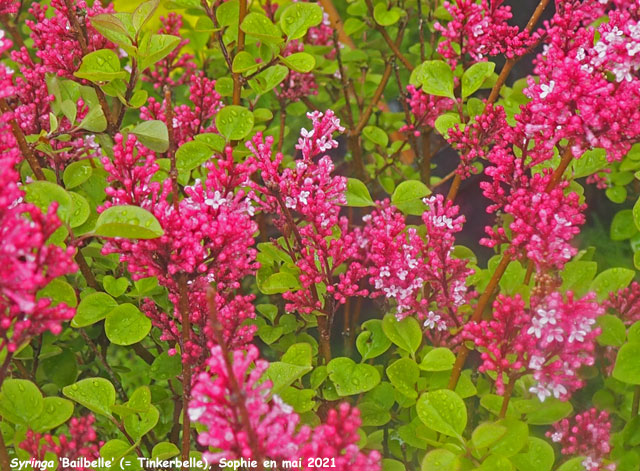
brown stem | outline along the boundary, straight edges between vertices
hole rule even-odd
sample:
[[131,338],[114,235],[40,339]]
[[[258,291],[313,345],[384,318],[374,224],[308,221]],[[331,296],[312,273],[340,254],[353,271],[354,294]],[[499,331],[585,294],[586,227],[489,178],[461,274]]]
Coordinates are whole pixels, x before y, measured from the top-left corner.
[[[479,299],[475,309],[470,319],[473,322],[477,322],[482,316],[483,312],[507,267],[510,261],[511,257],[509,254],[505,253],[502,258],[487,286]],[[449,389],[455,389],[455,388],[470,350],[463,345],[457,356],[448,385]]]
[[[64,0],[64,2],[68,12],[68,19],[75,35],[80,45],[83,56],[85,56],[89,53],[87,40],[85,33],[87,28],[80,24],[76,14],[75,5],[69,0]],[[108,125],[107,126],[111,135],[114,135],[116,131],[113,127],[111,112],[104,93],[98,85],[91,83],[91,86],[95,89],[97,97]]]
[[[133,90],[137,82],[138,76],[137,61],[132,57],[132,63],[130,76],[125,93],[125,102],[128,103],[133,95]],[[127,106],[119,102],[119,107],[116,120],[109,128],[110,135],[114,135],[118,132],[124,118]]]
[[351,38],[344,32],[343,23],[337,10],[333,4],[331,0],[318,0],[323,9],[329,16],[329,20],[333,29],[337,31],[341,43],[348,45],[352,49],[356,49],[355,45]]
[[170,161],[170,175],[172,186],[172,197],[174,210],[178,212],[179,206],[179,198],[178,175],[175,152],[175,145],[173,125],[173,109],[170,90],[168,86],[165,86],[164,90],[165,102],[165,114],[167,125],[169,146],[167,151],[167,155]]
[[[24,134],[17,121],[12,117],[9,121],[11,128],[20,150],[24,156],[35,176],[39,180],[45,180],[44,174],[36,157],[27,143]],[[12,111],[4,98],[0,98],[0,110],[3,113],[9,113]]]
[[381,97],[392,72],[393,65],[391,60],[389,60],[386,65],[381,79],[378,86],[375,91],[371,101],[360,118],[358,123],[355,129],[348,134],[352,135],[359,136],[364,128],[367,124],[375,106],[377,105]]
[[390,48],[394,54],[403,64],[409,71],[413,71],[414,67],[402,53],[399,48],[399,45],[394,42],[389,35],[384,27],[378,24],[373,17],[374,15],[374,9],[373,5],[372,0],[365,0],[370,16],[373,21],[374,26],[378,32],[382,35],[385,41]]
[[286,119],[286,109],[285,105],[284,100],[280,100],[280,121],[279,140],[277,146],[277,150],[279,154],[282,151],[284,138]]
[[632,398],[631,416],[632,418],[638,415],[640,403],[640,385],[636,385],[634,391],[633,400]]
[[503,398],[501,409],[499,413],[499,418],[501,419],[505,418],[508,409],[508,405],[514,388],[515,382],[515,378],[510,377],[509,382],[506,386]]
[[144,361],[148,364],[151,365],[155,359],[155,357],[145,348],[139,343],[135,343],[132,347],[135,353]]
[[421,173],[421,177],[426,186],[430,186],[431,172],[431,161],[432,157],[431,150],[431,130],[427,133],[423,133],[421,137],[422,141],[422,150]]
[[[182,458],[183,462],[187,462],[189,458],[190,446],[190,419],[187,411],[190,398],[191,388],[191,368],[190,364],[183,362],[182,383],[183,381],[183,412],[182,417],[183,423],[182,434]],[[182,272],[178,274],[179,301],[178,301],[181,318],[182,336],[182,353],[184,354],[190,342],[191,334],[191,328],[189,314],[187,279],[186,273]],[[182,469],[189,469],[187,467]]]
[[216,297],[216,289],[213,287],[208,287],[207,292],[207,298],[212,329],[216,338],[217,343],[221,350],[224,359],[231,392],[229,399],[238,410],[243,427],[248,437],[249,446],[252,448],[252,456],[258,464],[258,471],[263,469],[263,462],[255,432],[251,424],[248,412],[246,408],[244,391],[240,388],[235,374],[233,368],[232,357],[224,338],[223,329],[218,317]]
[[[239,3],[238,31],[238,35],[236,51],[235,55],[244,50],[245,40],[245,34],[240,27],[246,15],[246,9],[247,7],[246,0],[240,0]],[[240,105],[241,100],[242,82],[242,78],[240,74],[236,73],[232,73],[233,81],[233,105]]]
[[328,316],[321,314],[317,316],[319,335],[319,352],[323,359],[325,364],[328,364],[331,359],[330,336],[331,335]]
[[21,49],[26,48],[24,41],[18,29],[13,22],[8,14],[3,14],[5,15],[0,15],[0,23],[6,31],[8,31],[14,41],[20,50]]
[[78,265],[79,269],[86,281],[88,286],[96,290],[100,290],[100,287],[86,260],[81,252],[80,247],[78,247],[76,254],[74,258],[77,265]]

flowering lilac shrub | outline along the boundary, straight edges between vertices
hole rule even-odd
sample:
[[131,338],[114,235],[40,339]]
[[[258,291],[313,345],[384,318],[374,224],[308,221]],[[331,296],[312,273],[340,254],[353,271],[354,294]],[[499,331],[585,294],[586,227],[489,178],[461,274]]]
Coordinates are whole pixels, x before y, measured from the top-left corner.
[[364,471],[637,471],[640,463],[640,238],[640,0],[349,0],[165,0],[124,2],[0,0],[0,470],[286,469]]

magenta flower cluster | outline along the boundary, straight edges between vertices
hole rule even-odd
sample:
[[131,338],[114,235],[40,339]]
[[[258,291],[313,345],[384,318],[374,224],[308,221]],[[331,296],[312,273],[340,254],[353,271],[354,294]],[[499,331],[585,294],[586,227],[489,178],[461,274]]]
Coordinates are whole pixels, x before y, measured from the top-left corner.
[[531,308],[527,308],[523,299],[518,295],[511,297],[500,295],[493,305],[493,319],[488,321],[471,322],[464,326],[463,337],[474,342],[481,352],[483,362],[479,369],[482,372],[491,371],[496,373],[496,386],[498,394],[504,394],[506,378],[511,383],[525,374],[532,374],[535,384],[529,390],[542,401],[551,396],[563,400],[568,400],[572,393],[584,385],[584,381],[578,373],[582,366],[594,364],[595,337],[599,334],[599,329],[594,326],[596,318],[604,312],[591,294],[577,301],[571,292],[566,292],[566,299],[559,293],[553,292],[541,298],[532,297],[530,301]]
[[380,454],[375,450],[367,454],[360,452],[357,444],[359,437],[357,430],[361,422],[358,410],[343,402],[337,410],[330,410],[325,422],[313,428],[307,425],[299,426],[300,417],[275,394],[271,394],[271,381],[260,381],[269,364],[260,358],[256,347],[251,345],[245,350],[234,350],[231,376],[220,347],[214,347],[207,362],[209,369],[199,375],[193,389],[188,411],[190,418],[206,426],[206,430],[199,434],[198,441],[201,445],[218,451],[205,453],[205,458],[211,463],[218,463],[221,459],[258,458],[277,461],[302,459],[303,469],[307,469],[308,458],[334,458],[331,468],[341,471],[375,471],[380,469]]
[[586,471],[616,471],[616,463],[605,464],[604,459],[609,453],[611,449],[610,440],[610,434],[611,424],[608,412],[593,408],[570,418],[565,418],[553,425],[553,429],[545,434],[554,442],[562,445],[561,454],[566,455],[573,455],[585,457],[581,463]]

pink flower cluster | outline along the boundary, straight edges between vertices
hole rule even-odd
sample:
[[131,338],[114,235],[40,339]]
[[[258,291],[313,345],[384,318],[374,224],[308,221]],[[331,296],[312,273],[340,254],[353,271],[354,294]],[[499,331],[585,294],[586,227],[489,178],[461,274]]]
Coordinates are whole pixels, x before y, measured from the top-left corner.
[[444,5],[452,18],[445,26],[438,22],[434,24],[436,30],[441,32],[444,39],[438,46],[437,51],[450,61],[453,65],[464,61],[467,54],[471,57],[474,62],[478,62],[489,56],[504,54],[507,58],[511,58],[522,55],[536,42],[537,36],[529,34],[526,30],[521,32],[518,27],[507,24],[512,16],[511,7],[502,5],[503,0],[483,0],[479,3],[474,0],[456,0],[449,2],[445,0]]
[[532,297],[529,310],[520,296],[510,297],[500,295],[493,305],[493,319],[489,321],[471,322],[464,327],[463,337],[474,342],[480,348],[483,362],[479,369],[481,372],[492,371],[497,374],[496,385],[499,394],[504,394],[504,380],[514,381],[525,374],[531,373],[536,383],[530,390],[542,401],[551,396],[567,401],[572,392],[585,385],[577,373],[582,366],[594,364],[595,337],[600,333],[594,326],[597,317],[603,313],[603,309],[594,300],[594,295],[590,294],[579,300],[575,300],[571,292],[566,292],[566,300],[557,292],[553,292],[542,298]]
[[18,1],[14,0],[0,0],[0,15],[17,13],[18,8]]
[[[535,141],[537,148],[549,152],[563,139],[569,139],[574,156],[579,157],[587,150],[598,147],[606,149],[609,161],[620,160],[626,153],[632,144],[640,138],[640,80],[636,73],[640,64],[636,56],[640,51],[640,27],[628,12],[615,10],[609,13],[610,20],[601,24],[597,31],[591,26],[583,26],[581,19],[586,21],[594,16],[592,2],[565,2],[547,27],[547,43],[543,52],[535,61],[535,73],[541,77],[538,84],[531,78],[525,93],[531,100],[517,119],[526,137]],[[600,40],[593,41],[596,33]]]
[[[113,44],[106,39],[91,25],[90,18],[99,14],[113,12],[112,7],[104,8],[100,2],[95,2],[90,8],[84,0],[74,0],[70,3],[74,11],[69,12],[64,0],[51,0],[50,7],[54,10],[52,14],[48,12],[48,6],[42,6],[35,1],[29,11],[35,17],[35,21],[29,20],[25,22],[32,31],[30,35],[36,50],[36,54],[47,72],[73,79],[73,74],[80,64],[83,54],[77,35],[72,26],[71,15],[76,16],[85,35],[88,52],[106,48],[116,48]],[[84,16],[78,16],[78,11],[86,12]]]
[[562,446],[561,453],[565,455],[576,455],[585,457],[582,464],[586,471],[615,471],[616,467],[615,463],[604,464],[604,460],[611,450],[610,441],[610,433],[611,425],[608,412],[604,411],[598,411],[594,408],[569,418],[561,420],[553,425],[553,431],[549,431],[545,434],[554,442],[558,443]]
[[192,391],[192,398],[188,410],[190,418],[206,426],[206,430],[197,435],[199,444],[217,451],[206,452],[204,456],[210,463],[218,463],[221,459],[258,458],[280,461],[302,459],[303,469],[307,469],[307,458],[333,458],[336,465],[326,469],[366,471],[380,469],[380,454],[374,450],[366,454],[361,452],[356,444],[359,439],[357,430],[361,422],[358,411],[345,403],[335,410],[329,412],[326,422],[313,429],[306,425],[299,427],[300,417],[275,394],[269,400],[271,381],[259,382],[269,363],[260,359],[257,348],[250,344],[246,351],[238,350],[233,351],[233,377],[229,372],[220,347],[213,347],[208,362],[209,370],[199,375]]
[[[538,271],[560,270],[578,251],[569,242],[579,231],[579,226],[585,222],[583,212],[587,205],[580,204],[578,194],[573,192],[565,195],[564,190],[569,183],[562,183],[547,193],[547,189],[551,177],[550,173],[542,174],[538,173],[531,178],[521,175],[520,182],[528,185],[518,188],[514,188],[505,200],[502,210],[514,219],[508,224],[509,234],[504,227],[486,228],[489,238],[480,240],[482,244],[493,247],[500,243],[511,242],[507,252],[519,259],[533,261]],[[494,195],[493,191],[496,187],[483,182],[484,194],[490,197]],[[487,175],[497,176],[500,167],[489,167],[486,171]]]
[[407,85],[407,96],[406,100],[413,118],[413,122],[407,124],[400,128],[399,132],[406,132],[413,133],[417,138],[425,128],[433,128],[436,119],[445,112],[453,108],[455,101],[449,98],[430,95],[412,85]]
[[[15,91],[13,84],[12,78],[14,71],[8,67],[4,63],[0,63],[0,99],[6,98],[13,95]],[[3,54],[11,48],[13,44],[5,35],[4,30],[0,29],[0,54]],[[2,7],[0,7],[0,12],[2,11]]]
[[[239,346],[251,340],[254,328],[242,325],[244,319],[255,316],[250,296],[239,294],[241,280],[256,270],[253,234],[258,230],[253,219],[252,195],[244,190],[256,166],[250,158],[241,164],[235,164],[230,148],[214,162],[205,163],[207,175],[204,185],[201,181],[184,188],[185,197],[177,202],[171,200],[172,187],[171,180],[155,181],[154,176],[159,168],[155,153],[138,144],[133,134],[125,140],[119,133],[115,138],[113,161],[105,157],[102,162],[109,175],[108,181],[118,183],[106,189],[109,200],[100,211],[115,205],[135,205],[154,213],[164,231],[164,235],[156,239],[144,240],[111,239],[106,242],[103,249],[105,253],[118,253],[135,279],[156,276],[162,286],[167,288],[175,309],[172,314],[161,312],[150,299],[144,305],[145,312],[156,326],[163,330],[162,339],[173,345],[180,345],[183,361],[200,365],[207,354],[207,336],[201,334],[207,330],[207,309],[205,291],[209,283],[216,282],[222,319],[227,341]],[[196,330],[189,345],[182,345],[178,300],[180,293],[179,278],[186,275],[188,289],[190,322]]]
[[[99,452],[103,442],[98,440],[97,434],[93,426],[96,418],[91,414],[84,417],[72,418],[69,422],[69,436],[62,434],[56,437],[49,434],[41,434],[28,430],[24,441],[19,446],[28,453],[31,459],[43,461],[47,453],[53,453],[58,459],[67,458],[71,461],[76,461],[82,458],[92,462],[100,457]],[[62,471],[90,471],[89,468],[73,466],[56,468]]]
[[369,278],[372,285],[371,297],[383,296],[396,303],[396,318],[401,319],[409,315],[417,315],[424,323],[427,335],[434,341],[449,336],[448,329],[461,325],[461,317],[457,309],[469,302],[473,294],[467,290],[466,280],[474,271],[467,267],[467,260],[455,258],[451,255],[455,242],[455,233],[461,231],[465,216],[458,216],[459,208],[450,202],[445,202],[442,194],[424,199],[429,209],[423,213],[422,218],[426,231],[426,236],[419,235],[417,229],[406,225],[404,216],[386,200],[371,214],[364,217],[365,225],[363,230]]
[[144,120],[162,120],[168,127],[172,125],[175,144],[179,146],[188,141],[198,134],[216,132],[214,121],[215,116],[222,107],[221,97],[215,89],[215,81],[207,78],[201,73],[189,75],[190,85],[189,92],[189,99],[193,105],[192,107],[185,104],[175,106],[172,113],[172,123],[167,122],[166,111],[166,100],[158,101],[154,98],[150,97],[147,105],[140,108],[140,117]]
[[[190,41],[181,35],[180,30],[183,24],[182,16],[170,11],[167,17],[160,17],[160,21],[162,26],[157,33],[171,35],[183,38],[175,49],[166,57],[154,65],[153,69],[147,69],[142,76],[142,80],[152,83],[155,89],[161,89],[166,85],[173,87],[186,83],[190,81],[197,68],[192,54],[186,53],[181,51]],[[178,72],[180,76],[176,78]]]
[[[322,310],[322,301],[318,295],[316,285],[324,283],[327,292],[336,303],[344,303],[349,296],[365,295],[366,291],[359,287],[359,282],[366,274],[366,269],[362,266],[358,234],[349,228],[347,218],[339,216],[341,205],[346,203],[346,178],[332,175],[334,166],[330,156],[324,155],[316,162],[313,158],[339,145],[331,135],[336,131],[344,130],[332,111],[328,110],[325,114],[318,112],[308,113],[314,125],[310,132],[303,128],[296,149],[301,151],[301,159],[295,161],[295,167],[279,170],[284,155],[278,153],[272,161],[272,137],[263,138],[260,132],[246,146],[254,153],[263,183],[252,185],[257,193],[262,196],[261,205],[263,211],[276,215],[275,224],[284,235],[293,236],[295,250],[290,252],[298,269],[303,289],[282,295],[288,301],[287,310],[309,313],[315,310]],[[345,264],[347,268],[341,274],[338,268]],[[287,252],[288,247],[280,247]]]
[[38,292],[56,278],[74,272],[76,267],[73,261],[74,247],[63,248],[46,242],[61,224],[56,213],[57,204],[53,203],[45,214],[32,204],[23,201],[24,194],[18,185],[19,176],[15,168],[19,157],[16,143],[7,124],[0,119],[0,351],[6,349],[12,353],[25,342],[47,330],[58,335],[62,329],[61,324],[74,316],[76,310],[63,303],[54,305],[49,297],[38,297]]
[[610,293],[609,298],[604,301],[603,305],[607,310],[611,310],[617,316],[627,325],[630,325],[640,320],[640,284],[634,280],[631,285],[616,292]]

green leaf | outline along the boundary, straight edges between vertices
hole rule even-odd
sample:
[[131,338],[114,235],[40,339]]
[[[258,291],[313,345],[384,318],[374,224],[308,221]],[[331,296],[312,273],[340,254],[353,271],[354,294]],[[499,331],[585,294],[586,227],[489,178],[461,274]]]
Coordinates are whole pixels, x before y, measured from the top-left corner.
[[635,275],[635,271],[625,268],[610,268],[598,274],[591,284],[590,289],[591,290],[596,292],[599,301],[601,301],[608,297],[609,294],[615,292],[628,286]]
[[150,0],[140,4],[134,11],[132,15],[132,24],[136,31],[138,31],[149,21],[160,4],[160,0]]
[[282,34],[279,28],[271,22],[271,21],[266,15],[256,12],[247,13],[239,28],[248,35],[258,38],[267,43],[278,44],[283,42]]
[[68,192],[58,185],[47,181],[34,181],[23,186],[25,193],[25,200],[35,205],[46,213],[49,207],[54,201],[58,203],[57,213],[61,220],[68,222],[73,210],[73,203],[71,197]]
[[162,236],[164,233],[160,224],[153,214],[142,208],[135,206],[124,205],[120,206],[113,206],[102,212],[98,218],[94,232],[97,235],[105,237],[119,237],[131,239],[153,239]]
[[176,165],[177,169],[180,173],[187,172],[202,165],[210,159],[213,155],[213,150],[207,145],[205,143],[193,140],[195,141],[189,141],[181,145],[176,152]]
[[68,193],[72,200],[73,210],[70,215],[69,220],[69,225],[72,229],[80,226],[84,224],[88,219],[91,213],[91,209],[89,203],[86,198],[75,192],[72,191]]
[[460,460],[457,455],[446,449],[442,448],[438,448],[431,451],[424,456],[421,469],[423,471],[456,471],[460,470]]
[[137,89],[127,103],[129,106],[136,109],[141,107],[146,103],[148,96],[148,91],[141,89]]
[[596,149],[588,150],[578,159],[574,161],[574,178],[582,178],[593,174],[607,166],[608,163],[606,157],[606,153],[604,149],[598,148]]
[[120,61],[116,53],[110,49],[102,49],[90,53],[84,56],[78,69],[74,74],[76,77],[89,80],[93,82],[107,82],[116,79],[126,77],[126,72],[121,69]]
[[558,467],[556,471],[586,471],[582,463],[585,459],[584,455],[578,457],[572,458],[562,464],[562,465]]
[[417,394],[415,386],[420,374],[420,371],[415,361],[409,358],[402,358],[391,364],[386,370],[387,376],[395,388],[401,393],[410,398],[416,398]]
[[280,273],[275,273],[267,277],[267,279],[260,283],[259,288],[262,293],[271,295],[274,294],[279,294],[300,289],[301,285],[298,277],[286,272],[278,272]]
[[377,126],[369,125],[364,128],[362,132],[363,136],[375,144],[385,148],[388,144],[389,139],[387,133],[383,130]]
[[218,23],[222,26],[230,26],[238,23],[239,13],[239,4],[238,0],[231,0],[220,4],[215,10],[216,16]]
[[639,232],[634,223],[633,211],[629,209],[625,209],[617,212],[612,220],[610,228],[610,238],[615,241],[619,241],[629,239]]
[[286,78],[289,73],[289,69],[283,65],[277,64],[272,66],[261,72],[248,82],[251,88],[258,94],[265,94],[277,86]]
[[636,342],[629,342],[622,346],[618,352],[612,376],[622,382],[629,384],[640,385],[640,343]]
[[400,15],[403,10],[396,8],[392,8],[388,11],[386,4],[383,2],[375,5],[373,14],[375,22],[382,26],[390,26],[398,22]]
[[366,186],[362,181],[354,178],[347,178],[347,187],[345,195],[347,202],[347,206],[354,207],[362,207],[373,206],[374,203]]
[[422,215],[426,208],[423,202],[423,198],[429,195],[431,192],[425,184],[417,180],[405,180],[396,187],[391,197],[391,203],[405,213],[413,215]]
[[255,60],[251,54],[245,51],[241,51],[236,54],[233,60],[232,67],[232,72],[237,73],[243,73],[254,69],[258,67],[258,62],[257,64]]
[[107,337],[113,344],[125,346],[131,345],[137,343],[146,337],[152,327],[150,319],[146,316],[135,306],[129,303],[125,303],[115,308],[108,313],[105,322],[105,332]]
[[446,371],[452,369],[456,358],[449,348],[439,347],[431,350],[426,354],[419,365],[419,368],[426,371]]
[[391,342],[384,333],[382,329],[382,321],[378,319],[370,319],[362,324],[363,331],[360,333],[356,339],[356,346],[361,356],[363,361],[382,355],[390,347]]
[[63,277],[59,277],[54,279],[45,286],[44,288],[37,292],[36,299],[47,298],[51,299],[53,306],[63,303],[71,307],[77,307],[77,297],[74,289],[70,284],[65,281]]
[[386,314],[382,322],[382,327],[385,334],[393,343],[402,349],[412,354],[416,352],[422,341],[423,334],[418,321],[412,317],[407,317],[400,322],[391,314]]
[[121,277],[117,279],[111,275],[107,275],[103,278],[102,283],[104,288],[107,293],[114,297],[118,297],[125,293],[126,290],[130,283],[126,277]]
[[95,413],[111,417],[111,408],[115,403],[116,394],[115,389],[111,382],[106,379],[97,377],[95,378],[86,378],[74,384],[64,387],[62,391],[64,395],[82,405]]
[[77,308],[76,313],[71,322],[71,326],[77,328],[88,326],[93,324],[105,318],[108,312],[115,308],[118,304],[112,297],[105,293],[97,292],[88,295],[81,300]]
[[577,260],[566,263],[562,275],[563,283],[561,287],[562,291],[571,291],[578,296],[584,295],[589,289],[591,283],[597,272],[597,262]]
[[600,316],[597,320],[597,324],[601,329],[601,333],[597,338],[598,344],[606,346],[614,346],[619,347],[623,345],[626,339],[626,328],[622,320],[621,320],[616,316],[608,314]]
[[419,418],[425,425],[435,431],[451,437],[460,437],[467,424],[467,411],[465,403],[460,396],[453,391],[446,389],[427,392],[421,395],[416,404],[416,410]]
[[498,423],[506,427],[507,431],[505,435],[498,442],[491,446],[491,453],[507,458],[516,454],[524,447],[527,442],[528,434],[528,425],[518,420],[506,418],[499,421]]
[[316,59],[310,54],[303,52],[298,52],[289,55],[285,57],[281,57],[282,62],[290,69],[300,73],[307,73],[313,70],[316,64]]
[[316,391],[312,389],[298,389],[290,386],[281,391],[280,398],[287,404],[293,407],[298,414],[302,414],[313,409],[316,403],[312,398],[316,395]]
[[471,95],[481,88],[483,82],[493,74],[495,68],[495,64],[491,62],[477,62],[470,67],[464,72],[461,83],[462,83],[461,89],[462,97],[467,97]]
[[327,369],[330,379],[334,382],[338,396],[346,396],[353,395],[368,391],[374,388],[380,381],[380,375],[375,367],[367,364],[357,364],[349,358],[345,357],[339,357],[331,360],[327,365]]
[[439,60],[430,60],[425,62],[416,68],[414,71],[418,84],[422,85],[423,92],[433,95],[447,97],[455,100],[453,73],[450,66],[446,62]]
[[513,466],[509,460],[503,457],[495,455],[488,455],[484,460],[479,468],[477,468],[477,471],[513,471]]
[[78,127],[87,130],[91,132],[101,132],[105,131],[107,126],[107,122],[103,111],[100,105],[94,104],[89,104],[89,111],[82,120]]
[[272,381],[271,394],[278,394],[287,387],[310,371],[312,370],[311,366],[303,366],[282,362],[272,362],[265,373],[265,378]]
[[166,460],[171,458],[180,454],[180,451],[176,445],[172,443],[168,442],[161,442],[154,446],[152,452],[152,460]]
[[138,140],[144,145],[150,149],[157,152],[166,152],[169,147],[168,131],[164,122],[157,120],[151,120],[149,121],[143,121],[132,129],[131,133],[137,136]]
[[[516,404],[516,409],[521,411],[526,414],[526,422],[530,425],[547,425],[552,424],[570,415],[573,411],[573,407],[571,403],[567,401],[563,401],[553,398],[548,398],[544,402],[540,402],[538,398],[518,401]],[[531,408],[528,410],[522,410],[528,407]]]
[[64,185],[68,189],[75,188],[83,183],[91,177],[93,170],[91,165],[88,160],[82,160],[71,163],[64,171],[63,178]]
[[136,445],[131,445],[121,440],[117,439],[113,439],[108,441],[101,447],[100,452],[100,456],[106,460],[118,460],[128,454],[131,450],[135,449]]
[[168,55],[179,45],[181,38],[172,35],[162,34],[155,34],[145,37],[148,39],[142,41],[139,49],[140,59],[139,70],[143,71],[164,58]]
[[473,446],[478,449],[487,448],[503,437],[507,431],[506,427],[497,423],[491,422],[484,422],[474,429],[471,439]]
[[280,19],[280,25],[282,30],[287,36],[288,40],[298,39],[303,37],[307,32],[309,28],[317,25],[322,22],[323,14],[322,10],[319,5],[312,3],[300,3],[293,3],[284,10]]
[[150,378],[157,380],[168,380],[173,378],[180,374],[182,370],[182,364],[180,355],[169,356],[165,351],[155,358],[150,368]]
[[0,393],[0,415],[6,420],[15,424],[19,424],[28,425],[42,413],[44,405],[42,394],[36,385],[29,380],[8,378],[3,381]]
[[605,194],[609,200],[615,203],[620,204],[624,203],[626,201],[628,192],[626,187],[622,186],[614,186],[606,189]]
[[90,18],[91,25],[106,38],[123,48],[130,55],[135,52],[132,46],[132,37],[131,33],[120,18],[112,14],[99,14]]
[[239,140],[247,136],[252,130],[254,123],[254,118],[252,113],[247,108],[240,106],[233,105],[225,107],[216,114],[216,126],[219,131],[228,141],[235,140]]
[[74,405],[71,401],[58,397],[47,397],[43,399],[43,406],[41,414],[33,420],[29,422],[29,428],[35,432],[40,433],[48,431],[61,425],[70,419],[74,410]]
[[448,133],[449,129],[454,128],[455,124],[460,124],[461,122],[459,114],[455,113],[444,113],[438,117],[435,121],[434,126],[437,132],[444,137],[448,138],[449,134]]
[[358,403],[358,409],[359,409],[362,422],[362,426],[373,426],[378,427],[387,423],[391,420],[391,416],[388,410],[374,401],[364,400]]
[[124,423],[125,429],[132,438],[136,441],[153,429],[158,422],[160,415],[158,409],[151,404],[146,412],[130,414],[124,417]]
[[544,440],[534,437],[528,437],[528,444],[526,452],[517,454],[509,458],[514,465],[519,471],[551,471],[555,458],[555,454],[552,446]]

